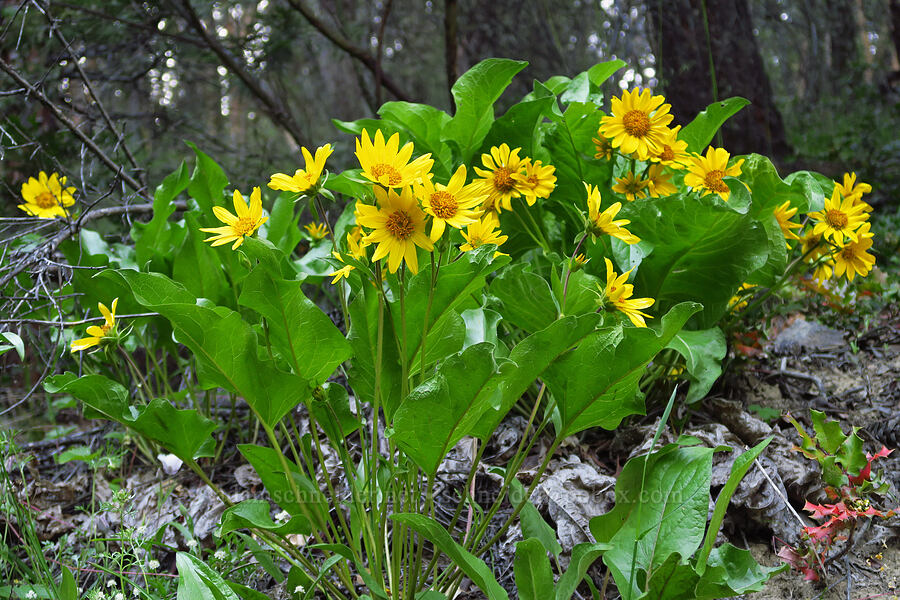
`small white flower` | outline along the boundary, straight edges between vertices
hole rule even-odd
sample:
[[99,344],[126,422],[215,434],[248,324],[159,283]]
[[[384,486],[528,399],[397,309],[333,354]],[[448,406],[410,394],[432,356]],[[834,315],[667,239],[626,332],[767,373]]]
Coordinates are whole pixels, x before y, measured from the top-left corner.
[[106,583],[106,587],[108,588],[116,586],[116,582],[113,580],[108,580]]
[[141,525],[136,528],[135,532],[139,537],[143,537],[146,533],[147,529],[145,525]]
[[299,585],[295,587],[294,592],[296,594],[301,594],[305,593],[306,589],[303,585]]
[[275,515],[275,520],[278,522],[286,521],[290,519],[290,515],[291,514],[286,511],[283,510],[281,511]]
[[193,549],[197,547],[198,543],[195,539],[191,539],[186,542],[186,544],[189,549]]
[[224,560],[226,556],[226,554],[224,550],[220,549],[214,553],[214,557],[218,560]]
[[135,597],[139,597],[141,594],[141,589],[138,587],[134,587],[132,591],[132,592]]
[[155,560],[156,559],[152,559],[147,563],[149,570],[154,570],[158,569],[160,565],[159,561]]
[[121,592],[115,593],[114,600],[125,600],[125,597],[123,593]]
[[37,596],[36,592],[32,589],[29,589],[25,596],[27,600],[33,600],[37,598]]
[[105,600],[106,596],[105,592],[102,590],[97,590],[95,595],[95,599],[98,600]]

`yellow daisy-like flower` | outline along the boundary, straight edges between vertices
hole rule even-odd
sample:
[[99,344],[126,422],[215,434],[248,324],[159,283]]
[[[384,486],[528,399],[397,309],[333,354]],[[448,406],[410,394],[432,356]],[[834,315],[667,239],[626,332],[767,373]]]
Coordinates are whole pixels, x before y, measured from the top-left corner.
[[225,244],[234,241],[232,250],[236,250],[243,242],[246,237],[250,236],[263,224],[269,219],[262,215],[262,205],[260,187],[254,187],[252,191],[249,208],[239,190],[235,190],[233,194],[233,203],[236,215],[231,213],[225,208],[217,206],[213,207],[213,211],[217,219],[226,224],[225,226],[212,228],[201,228],[200,231],[217,234],[203,241],[212,243],[213,247]]
[[630,299],[633,294],[633,285],[626,282],[633,269],[619,276],[615,273],[612,263],[608,258],[604,258],[607,271],[607,282],[605,288],[601,288],[602,305],[619,311],[625,314],[636,327],[646,327],[645,318],[654,318],[640,310],[651,307],[656,301],[651,298],[638,298]]
[[860,181],[857,183],[857,177],[855,172],[852,172],[843,174],[843,183],[835,183],[842,196],[846,198],[854,196],[860,197],[865,194],[870,193],[872,189],[871,185]]
[[678,189],[671,181],[672,173],[663,173],[663,166],[660,164],[654,164],[649,167],[646,180],[650,196],[655,198],[660,197],[666,197],[677,193]]
[[820,285],[832,277],[835,263],[832,259],[828,259],[818,264],[817,264],[813,273],[812,276]]
[[684,183],[694,189],[706,190],[719,195],[726,202],[730,195],[730,191],[723,178],[727,176],[735,177],[741,173],[741,167],[745,159],[741,159],[731,166],[728,166],[730,155],[725,149],[709,147],[705,156],[695,155],[688,166],[689,173],[685,175]]
[[48,178],[47,173],[40,171],[37,179],[31,177],[21,186],[21,194],[25,202],[16,206],[30,215],[40,218],[68,217],[69,213],[65,208],[73,205],[75,201],[73,195],[75,187],[65,187],[67,178],[54,172]]
[[95,346],[99,346],[103,342],[105,338],[111,337],[110,334],[115,332],[115,314],[119,298],[113,299],[111,311],[102,303],[98,303],[98,307],[104,318],[104,324],[100,326],[93,325],[86,328],[86,332],[90,337],[80,339],[72,341],[71,346],[71,353],[79,352]]
[[427,179],[415,187],[415,194],[420,201],[425,212],[433,217],[430,239],[434,241],[438,240],[444,232],[447,225],[460,229],[477,220],[481,213],[480,206],[484,198],[483,187],[475,183],[465,185],[467,174],[466,165],[460,165],[446,186],[439,183],[435,184]]
[[385,142],[383,134],[380,129],[375,132],[374,141],[370,140],[367,130],[362,131],[362,139],[356,138],[356,155],[362,168],[362,176],[387,188],[399,188],[409,186],[429,177],[433,162],[429,153],[410,161],[414,147],[411,141],[399,149],[399,133],[395,133]]
[[515,181],[516,188],[524,197],[529,206],[533,206],[538,198],[547,199],[555,188],[556,179],[554,166],[550,165],[542,166],[540,159],[531,163],[525,164],[525,173],[513,173],[512,177]]
[[668,125],[674,117],[669,112],[671,106],[665,103],[665,98],[661,95],[653,96],[649,89],[640,90],[636,88],[630,92],[625,91],[621,98],[613,97],[611,101],[611,115],[602,118],[598,134],[611,139],[612,146],[627,154],[633,154],[638,160],[647,160],[651,154],[658,151],[663,140]]
[[729,301],[729,310],[735,312],[740,311],[748,305],[748,299],[751,294],[747,294],[753,288],[758,286],[754,284],[743,283]]
[[482,186],[485,197],[482,207],[485,212],[492,211],[499,213],[503,209],[512,210],[511,200],[522,195],[513,176],[523,171],[530,161],[528,158],[522,159],[517,155],[522,148],[510,149],[508,145],[504,143],[497,147],[492,147],[489,154],[482,154],[482,162],[485,169],[474,167],[477,175],[482,178],[475,182]]
[[292,177],[283,173],[277,173],[271,176],[268,187],[274,190],[302,193],[315,187],[318,183],[324,168],[327,159],[333,152],[333,148],[329,143],[317,148],[314,158],[307,148],[302,147],[301,151],[305,161],[305,169],[297,169]]
[[[357,226],[350,232],[346,235],[347,247],[350,256],[357,260],[362,260],[366,258],[366,248],[369,244],[363,240],[363,232],[361,227]],[[343,267],[328,275],[333,277],[331,284],[337,283],[342,278],[348,278],[350,273],[357,267],[345,264]],[[345,261],[342,254],[336,251],[332,251],[332,256],[343,264]]]
[[854,197],[846,198],[841,198],[839,190],[835,188],[830,199],[825,199],[824,210],[810,213],[809,217],[817,222],[813,229],[813,233],[822,235],[839,245],[843,246],[845,237],[856,243],[858,237],[856,231],[868,217],[862,205],[855,203]]
[[649,157],[652,162],[657,162],[674,169],[682,169],[691,163],[691,157],[687,150],[687,142],[678,139],[678,133],[681,128],[680,124],[672,129],[667,129],[662,137],[658,150]]
[[[801,228],[801,225],[790,220],[799,210],[795,207],[792,208],[788,200],[777,207],[774,211],[774,215],[786,240],[790,239],[796,240],[800,239],[793,230]],[[786,242],[786,247],[790,245]]]
[[468,225],[462,235],[467,242],[459,247],[462,252],[473,250],[485,244],[493,244],[499,246],[506,242],[508,237],[499,230],[499,222],[495,215],[491,213],[487,213],[480,219]]
[[629,202],[631,202],[637,199],[646,198],[648,193],[648,181],[636,176],[633,172],[629,171],[625,176],[616,178],[617,183],[611,189],[615,192],[624,195]]
[[611,142],[608,138],[601,136],[592,139],[593,144],[594,143],[596,151],[594,158],[600,159],[611,160],[613,156],[614,149]]
[[304,227],[314,241],[319,241],[325,238],[328,233],[328,229],[326,224],[322,223],[317,223],[313,222],[306,225]]
[[813,262],[823,255],[825,251],[825,247],[822,243],[822,235],[814,233],[812,227],[806,231],[803,236],[799,238],[801,243],[801,255],[805,257],[809,262]]
[[378,243],[371,260],[378,261],[387,256],[389,272],[395,273],[403,260],[414,275],[418,272],[416,245],[428,251],[433,251],[433,244],[425,233],[425,214],[419,207],[411,187],[404,187],[400,193],[375,186],[374,190],[378,206],[373,206],[357,203],[357,223],[373,231],[363,238],[366,243]]
[[840,276],[846,273],[847,279],[853,281],[855,275],[866,276],[875,265],[875,257],[867,252],[873,245],[873,234],[869,232],[870,224],[867,222],[862,224],[857,231],[858,237],[857,241],[850,241],[835,253],[833,257],[835,275]]
[[619,239],[629,244],[637,243],[641,240],[623,227],[631,223],[628,219],[614,220],[622,205],[618,201],[600,213],[601,197],[599,187],[594,187],[584,183],[587,191],[587,202],[589,214],[588,229],[594,241],[598,235],[606,234]]

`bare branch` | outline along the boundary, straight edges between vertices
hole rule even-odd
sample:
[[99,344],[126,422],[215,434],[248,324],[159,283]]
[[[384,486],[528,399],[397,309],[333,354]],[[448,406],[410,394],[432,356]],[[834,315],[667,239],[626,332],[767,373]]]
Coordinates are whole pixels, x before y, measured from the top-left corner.
[[264,82],[255,78],[238,59],[233,56],[215,37],[211,35],[192,6],[189,0],[182,0],[174,6],[180,9],[190,25],[201,37],[207,46],[219,59],[225,67],[242,81],[247,87],[262,103],[266,112],[272,120],[287,130],[298,146],[306,146],[303,133],[286,106],[265,86]]
[[302,0],[288,0],[289,4],[303,15],[312,26],[333,43],[361,63],[381,80],[385,88],[389,91],[399,100],[410,101],[411,97],[402,90],[397,83],[383,73],[379,74],[379,65],[375,57],[362,48],[354,44],[338,32],[330,28],[320,19],[314,13]]

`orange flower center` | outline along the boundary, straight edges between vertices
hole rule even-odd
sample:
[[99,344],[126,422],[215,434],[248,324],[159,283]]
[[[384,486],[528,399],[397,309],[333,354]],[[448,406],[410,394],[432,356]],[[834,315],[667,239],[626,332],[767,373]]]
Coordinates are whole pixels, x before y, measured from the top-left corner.
[[111,327],[109,324],[104,323],[104,324],[100,326],[104,336],[110,331]]
[[841,252],[842,258],[846,261],[850,261],[854,259],[855,255],[852,246],[846,246]]
[[716,169],[707,173],[704,179],[704,183],[706,188],[718,193],[719,192],[728,192],[729,189],[722,179],[725,175],[723,170]]
[[658,158],[662,161],[670,161],[674,159],[675,155],[674,151],[671,146],[667,145],[663,145],[663,150],[659,153]]
[[49,191],[45,191],[35,196],[34,203],[38,206],[43,209],[47,209],[52,208],[58,205],[58,202],[55,196]]
[[373,166],[371,170],[372,173],[379,182],[382,182],[382,177],[387,176],[387,185],[392,187],[399,186],[403,180],[401,174],[391,165],[384,163],[380,163]]
[[493,182],[495,189],[501,192],[507,192],[513,189],[515,183],[511,176],[512,170],[507,167],[498,167],[493,174]]
[[244,236],[252,234],[255,227],[255,222],[248,216],[244,216],[232,225],[235,235]]
[[387,219],[385,226],[392,236],[399,240],[404,241],[410,237],[414,231],[414,224],[412,218],[401,209],[390,214]]
[[631,194],[635,194],[639,193],[645,188],[646,182],[642,180],[636,179],[631,180],[627,180],[623,182],[623,187],[627,193]]
[[429,203],[434,215],[438,218],[443,219],[449,219],[456,215],[458,208],[458,204],[453,195],[442,190],[432,193],[429,199]]
[[829,226],[836,230],[840,230],[847,227],[849,221],[848,217],[844,212],[834,209],[826,211],[825,220]]
[[474,249],[479,247],[484,244],[483,238],[476,236],[470,236],[467,241],[470,246]]
[[644,111],[638,110],[631,110],[624,115],[623,120],[623,126],[627,133],[638,138],[644,137],[650,131],[651,125],[649,117]]

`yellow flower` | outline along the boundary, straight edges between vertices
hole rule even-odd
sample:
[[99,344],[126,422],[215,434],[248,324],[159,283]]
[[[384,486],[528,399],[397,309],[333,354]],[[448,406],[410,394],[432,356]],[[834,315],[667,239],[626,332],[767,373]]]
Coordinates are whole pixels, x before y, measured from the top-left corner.
[[832,259],[828,259],[816,265],[815,269],[812,276],[820,285],[831,278],[833,274],[833,269],[835,265],[834,261]]
[[[329,274],[329,276],[332,276],[331,284],[336,284],[341,278],[349,278],[349,274],[356,268],[352,265],[346,265],[341,268]],[[344,261],[342,255],[336,251],[332,251],[332,256],[343,264]]]
[[271,176],[268,187],[275,190],[301,193],[313,188],[318,184],[327,159],[333,153],[333,148],[329,143],[316,149],[315,159],[306,147],[302,147],[301,151],[305,161],[305,169],[297,169],[293,176],[281,173],[277,173]]
[[415,187],[415,194],[419,199],[425,212],[433,217],[430,239],[434,242],[440,238],[448,224],[455,228],[460,229],[478,219],[481,212],[479,207],[484,197],[483,188],[475,183],[465,185],[467,173],[465,165],[460,165],[456,172],[452,175],[447,185],[433,183],[427,179]]
[[822,238],[821,234],[815,234],[811,228],[800,238],[801,246],[801,253],[809,262],[813,262],[824,254],[824,248],[822,244]]
[[482,207],[485,212],[492,211],[499,213],[502,209],[512,210],[511,200],[522,195],[520,189],[517,188],[513,175],[521,172],[531,160],[527,159],[520,159],[518,155],[521,148],[510,149],[507,144],[503,143],[498,147],[492,147],[490,153],[482,154],[482,162],[486,169],[474,168],[480,179],[475,182],[482,186],[482,192],[486,195]]
[[65,208],[73,205],[75,201],[73,195],[75,187],[65,187],[67,178],[54,172],[48,177],[46,173],[41,170],[37,179],[30,177],[27,182],[22,184],[21,194],[26,203],[16,206],[31,216],[42,218],[69,217],[68,212]]
[[586,266],[589,261],[590,263],[590,258],[587,258],[583,253],[579,253],[571,259],[570,264],[570,270],[573,272],[580,270]]
[[487,213],[480,219],[468,225],[466,229],[462,234],[467,243],[460,246],[460,250],[464,252],[473,250],[485,244],[493,244],[499,246],[506,242],[508,237],[499,230],[499,222],[495,215],[491,213]]
[[666,197],[678,192],[677,188],[670,180],[673,174],[669,173],[663,173],[663,166],[660,164],[654,164],[649,167],[646,180],[650,196],[655,198],[660,197]]
[[640,310],[651,307],[656,301],[651,298],[639,298],[629,299],[633,294],[633,285],[626,282],[633,269],[626,272],[620,276],[615,273],[612,263],[608,258],[604,258],[607,271],[607,282],[605,288],[601,288],[602,305],[623,312],[636,327],[647,327],[644,318],[654,318]]
[[650,156],[651,162],[657,162],[674,169],[684,169],[691,161],[691,157],[687,150],[687,141],[678,140],[677,136],[681,126],[679,125],[672,129],[667,129],[663,135],[657,151]]
[[855,172],[851,172],[843,174],[843,184],[836,182],[836,186],[843,197],[848,198],[854,196],[860,197],[865,194],[871,192],[872,188],[870,184],[856,181],[857,177]]
[[201,228],[200,231],[217,234],[203,241],[212,243],[213,247],[225,244],[234,241],[232,250],[237,249],[243,242],[245,238],[252,235],[269,218],[262,215],[261,191],[259,187],[254,187],[251,194],[251,200],[249,208],[238,190],[233,192],[233,203],[236,215],[230,213],[227,209],[217,206],[213,207],[213,211],[217,219],[226,224],[225,226],[212,228]]
[[313,222],[306,225],[304,227],[314,241],[318,241],[324,239],[328,233],[328,229],[326,224],[322,223],[317,223]]
[[744,159],[740,160],[729,168],[728,164],[730,155],[725,149],[709,147],[705,157],[695,154],[688,166],[689,173],[685,175],[684,183],[694,189],[703,189],[717,194],[726,202],[730,195],[730,191],[723,178],[727,176],[735,177],[741,173],[741,169]]
[[[798,229],[802,226],[789,220],[799,211],[796,207],[792,208],[788,200],[774,209],[774,215],[786,240],[790,239],[799,240],[800,238],[791,230]],[[789,246],[786,241],[786,246]]]
[[591,139],[594,144],[596,151],[594,158],[600,159],[611,160],[613,155],[614,150],[610,140],[607,137],[600,136]]
[[728,305],[730,311],[738,312],[748,305],[748,297],[753,294],[748,294],[749,291],[757,285],[754,284],[743,283],[729,301]]
[[100,326],[93,325],[88,327],[86,331],[91,337],[74,340],[71,344],[71,352],[79,352],[92,347],[97,346],[104,342],[104,339],[110,337],[110,333],[115,331],[115,314],[117,306],[118,298],[112,301],[112,309],[110,310],[102,303],[98,303],[98,307],[105,320],[104,324]]
[[648,181],[636,176],[633,172],[629,171],[625,176],[616,178],[617,183],[611,189],[615,192],[624,195],[629,202],[639,199],[647,197],[648,189]]
[[368,179],[387,188],[397,188],[409,186],[430,176],[430,170],[433,164],[430,153],[419,157],[410,162],[414,146],[412,142],[405,144],[403,148],[399,148],[399,133],[395,133],[385,142],[382,130],[377,130],[374,137],[374,141],[370,141],[368,133],[364,128],[362,135],[362,140],[356,139],[356,155],[362,167],[362,175]]
[[599,187],[594,187],[584,183],[588,195],[587,200],[589,215],[588,229],[592,237],[596,242],[596,236],[606,234],[619,239],[631,245],[640,241],[638,237],[632,234],[623,227],[631,222],[625,219],[616,221],[615,217],[621,208],[621,203],[617,202],[608,207],[604,212],[600,213],[601,197]]
[[[354,259],[359,261],[366,258],[366,248],[369,244],[363,240],[362,227],[356,226],[351,232],[346,234],[347,248],[350,256]],[[337,283],[341,278],[348,278],[350,273],[356,268],[354,265],[346,265],[330,274],[333,278],[331,282],[333,284]],[[338,251],[332,251],[332,256],[343,264],[345,262],[343,257]]]
[[856,231],[868,217],[861,205],[855,203],[854,198],[841,198],[839,191],[836,186],[830,199],[825,199],[824,210],[810,213],[809,217],[817,222],[813,229],[813,234],[819,234],[839,245],[843,245],[845,237],[855,242],[858,237]]
[[425,233],[425,214],[419,207],[410,187],[404,187],[399,195],[394,191],[375,186],[374,190],[378,206],[373,206],[357,203],[357,224],[373,230],[363,239],[366,243],[378,243],[372,258],[373,262],[388,257],[388,268],[391,273],[396,272],[403,260],[413,274],[418,272],[416,245],[428,251],[433,251],[433,244]]
[[855,275],[866,276],[875,265],[875,257],[867,252],[873,245],[873,234],[869,232],[870,224],[867,222],[862,224],[857,231],[858,241],[850,241],[835,253],[833,257],[835,275],[840,276],[846,273],[847,279],[853,281]]
[[551,165],[542,166],[541,161],[537,160],[532,163],[525,164],[525,173],[515,173],[511,175],[515,182],[516,188],[524,197],[529,206],[533,206],[538,198],[544,199],[548,198],[555,188],[556,177],[554,173],[556,168]]
[[621,98],[614,97],[611,101],[611,115],[602,118],[598,134],[611,139],[612,146],[627,154],[634,154],[637,159],[646,160],[659,149],[668,125],[674,117],[669,112],[671,107],[661,95],[652,96],[650,89],[635,89],[630,92],[625,91]]

